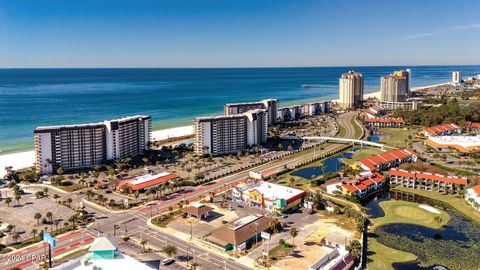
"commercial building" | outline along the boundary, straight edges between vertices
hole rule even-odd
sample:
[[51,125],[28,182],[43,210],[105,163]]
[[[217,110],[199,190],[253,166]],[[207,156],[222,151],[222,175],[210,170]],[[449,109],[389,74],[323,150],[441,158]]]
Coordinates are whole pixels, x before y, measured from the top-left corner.
[[430,127],[429,127],[423,129],[423,134],[425,137],[438,136],[450,135],[454,134],[458,134],[462,133],[462,128],[454,123],[449,123],[451,124],[446,124]]
[[183,209],[183,213],[187,214],[189,217],[193,217],[199,220],[207,218],[212,210],[214,209],[201,203],[194,203],[194,204]]
[[254,109],[241,114],[229,115],[210,117],[199,117],[195,119],[195,142],[194,149],[196,154],[201,155],[211,154],[215,155],[234,154],[247,148],[252,146],[259,145],[267,141],[268,131],[267,127],[268,123],[268,111],[265,109]]
[[424,143],[428,145],[433,148],[434,148],[438,151],[445,152],[449,152],[453,149],[459,152],[463,153],[467,153],[474,150],[480,150],[480,135],[475,136],[430,136]]
[[253,215],[253,214],[241,218],[230,224],[223,225],[219,228],[214,230],[204,238],[204,241],[212,246],[225,251],[237,249],[237,250],[241,250],[245,249],[254,242],[261,240],[261,233],[266,232],[270,230],[270,218],[262,215]]
[[417,188],[427,190],[432,190],[440,192],[448,192],[455,193],[459,191],[464,189],[468,182],[467,178],[463,177],[453,176],[446,176],[441,174],[437,174],[426,172],[409,171],[398,169],[390,169],[389,173],[390,175],[390,185],[401,186],[407,188]]
[[385,102],[402,102],[406,101],[407,87],[407,78],[405,77],[394,75],[389,75],[381,77],[380,97],[380,101]]
[[307,270],[344,270],[351,269],[354,262],[354,258],[346,248],[352,243],[353,239],[342,234],[338,232],[330,232],[322,241],[322,245],[319,250],[320,258],[312,265]]
[[410,111],[416,110],[422,106],[422,102],[416,101],[395,102],[385,101],[380,101],[379,104],[382,107],[386,110],[391,111],[391,110],[402,109]]
[[268,112],[268,126],[272,126],[276,124],[277,120],[278,99],[266,99],[258,102],[238,103],[225,104],[224,108],[224,115],[233,115],[242,114],[247,112],[251,110],[262,109],[266,109]]
[[297,189],[262,181],[256,181],[249,179],[232,188],[232,200],[234,201],[241,202],[249,206],[262,208],[268,211],[273,212],[282,213],[299,207],[306,193],[304,190]]
[[116,188],[119,190],[123,189],[126,186],[128,186],[130,190],[140,192],[138,191],[143,191],[148,189],[154,187],[166,184],[174,181],[180,178],[176,174],[165,172],[157,174],[150,174],[142,176],[137,177],[133,179],[125,180],[118,184]]
[[37,127],[34,132],[35,150],[35,163],[37,172],[44,174],[54,173],[60,166],[66,171],[85,169],[93,167],[93,166],[106,160],[120,159],[129,156],[134,156],[142,154],[149,149],[151,124],[149,116],[132,116],[113,120],[90,124],[68,125]]
[[372,118],[366,117],[364,120],[367,127],[373,128],[373,127],[377,128],[390,127],[402,127],[406,124],[402,117],[394,118],[388,117],[384,118],[380,118],[378,117]]
[[472,207],[478,211],[480,211],[480,185],[477,185],[473,187],[468,189],[467,190],[465,194],[465,199]]
[[365,116],[371,118],[375,118],[383,115],[384,113],[385,115],[385,109],[382,107],[378,105],[373,105],[365,110]]
[[347,72],[349,73],[344,73],[339,80],[339,106],[344,109],[349,109],[361,107],[362,103],[364,94],[364,80],[362,74],[352,71]]
[[344,182],[341,186],[342,194],[356,197],[358,199],[362,199],[366,197],[374,192],[383,188],[384,184],[384,177],[380,173],[376,172],[367,172],[356,178],[352,180]]
[[457,85],[461,83],[462,83],[462,76],[461,72],[457,71],[453,72],[452,73],[452,83],[453,85]]
[[395,150],[384,153],[366,158],[360,160],[359,163],[362,169],[372,171],[379,171],[387,169],[394,166],[397,166],[403,163],[410,162],[417,162],[417,156],[415,152],[408,148],[403,149]]

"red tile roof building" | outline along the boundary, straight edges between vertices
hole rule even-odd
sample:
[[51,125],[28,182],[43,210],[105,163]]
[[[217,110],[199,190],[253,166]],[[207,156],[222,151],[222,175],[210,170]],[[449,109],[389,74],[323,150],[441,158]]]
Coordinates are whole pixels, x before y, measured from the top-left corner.
[[391,185],[396,185],[408,188],[418,188],[428,190],[433,190],[441,192],[450,192],[455,193],[459,190],[463,190],[468,183],[468,179],[464,177],[452,176],[446,176],[441,174],[437,174],[426,172],[410,171],[399,169],[390,169],[390,181]]
[[384,108],[378,105],[374,105],[365,110],[365,115],[370,118],[374,118],[379,116],[385,113],[385,112]]
[[449,124],[444,124],[442,125],[425,128],[424,128],[423,132],[425,137],[435,136],[448,135],[455,133],[461,133],[462,129],[461,127],[453,123]]
[[135,191],[139,191],[164,184],[178,179],[178,176],[176,174],[165,172],[157,174],[150,174],[123,181],[117,185],[116,189],[123,189],[127,185],[131,190]]
[[366,125],[370,127],[381,127],[379,128],[386,127],[402,127],[405,125],[405,121],[402,117],[396,118],[389,118],[391,117],[383,118],[377,118],[379,117],[374,118],[370,118],[366,117],[365,120]]
[[356,198],[361,199],[367,196],[373,192],[378,190],[383,187],[384,182],[384,178],[381,174],[376,172],[372,173],[370,172],[354,179],[343,183],[341,187],[342,189],[342,193],[358,197]]
[[480,130],[480,122],[466,122],[465,125],[464,124],[466,130],[476,131]]
[[403,149],[391,151],[370,157],[362,159],[359,162],[361,167],[365,170],[375,171],[379,171],[390,168],[390,167],[397,166],[403,163],[408,162],[416,162],[417,158],[416,153],[412,150],[408,148]]

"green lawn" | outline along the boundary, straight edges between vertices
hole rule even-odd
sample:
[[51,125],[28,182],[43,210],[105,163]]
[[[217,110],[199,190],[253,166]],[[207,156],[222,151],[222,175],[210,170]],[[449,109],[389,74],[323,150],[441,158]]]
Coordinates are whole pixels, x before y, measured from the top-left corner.
[[[384,201],[379,204],[386,216],[372,219],[374,225],[370,228],[373,232],[377,227],[385,224],[400,223],[416,224],[432,228],[440,228],[448,223],[450,216],[439,208],[440,214],[436,214],[419,207],[419,204],[410,202],[400,201]],[[394,249],[381,244],[375,238],[371,237],[368,239],[369,261],[369,269],[374,270],[393,269],[392,264],[398,262],[406,262],[415,260],[416,256],[410,253]],[[435,220],[436,215],[441,218],[440,223]]]
[[368,243],[368,249],[369,253],[368,258],[368,268],[372,270],[387,270],[394,269],[392,264],[396,262],[407,262],[416,260],[417,257],[413,254],[406,252],[394,249],[381,244],[374,238],[369,238]]
[[85,188],[85,186],[81,184],[73,183],[75,184],[65,186],[57,185],[54,186],[56,187],[63,190],[67,192],[72,192],[80,190],[84,188]]
[[355,152],[352,158],[343,158],[342,160],[345,164],[350,165],[354,163],[359,161],[361,159],[375,155],[385,152],[381,150],[382,149],[371,147],[367,147],[363,149]]
[[355,131],[354,132],[353,138],[358,139],[359,139],[362,134],[362,132],[363,128],[359,125],[357,123],[355,120],[355,116],[351,118],[350,121],[352,125],[353,126]]
[[470,218],[477,223],[480,224],[480,213],[472,208],[464,199],[465,198],[456,197],[452,195],[446,195],[439,193],[435,191],[429,191],[417,189],[412,189],[400,187],[395,187],[394,189],[415,194],[443,202],[449,205],[464,215]]
[[459,168],[449,167],[445,166],[441,164],[436,163],[432,163],[433,165],[434,166],[449,172],[455,173],[456,175],[465,176],[476,176],[477,174],[475,172]]
[[[374,225],[372,229],[385,224],[398,223],[404,223],[420,225],[436,229],[440,228],[447,224],[451,217],[445,212],[437,208],[441,212],[440,214],[436,214],[419,207],[418,203],[407,202],[403,201],[384,201],[379,204],[385,213],[385,217],[376,218],[372,219]],[[441,219],[438,223],[435,219],[438,215]]]
[[[418,127],[405,127],[403,128],[384,128],[380,129],[381,137],[380,143],[383,143],[387,145],[392,146],[399,148],[404,148],[409,144],[405,142],[405,140],[409,141],[419,141],[414,136],[422,129]],[[412,139],[409,139],[409,135],[410,135]]]

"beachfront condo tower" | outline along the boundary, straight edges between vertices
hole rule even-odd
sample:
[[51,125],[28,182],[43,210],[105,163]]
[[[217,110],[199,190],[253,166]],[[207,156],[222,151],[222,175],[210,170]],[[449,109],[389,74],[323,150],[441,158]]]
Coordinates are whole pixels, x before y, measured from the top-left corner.
[[150,116],[133,116],[98,123],[71,125],[50,126],[38,127],[34,130],[35,150],[35,164],[37,172],[43,174],[49,174],[57,171],[60,167],[66,171],[73,171],[92,168],[95,165],[107,160],[112,160],[139,155],[149,148],[150,140],[151,120]]
[[409,69],[404,70],[396,71],[392,74],[400,77],[404,77],[406,80],[406,92],[408,93],[410,91],[411,83],[411,70]]
[[267,109],[268,113],[268,126],[274,126],[277,122],[278,99],[266,99],[258,102],[238,103],[225,104],[224,108],[224,115],[231,115],[242,114],[248,111],[258,109]]
[[453,72],[452,73],[452,83],[453,85],[457,85],[461,83],[462,81],[462,76],[461,72],[457,71]]
[[210,154],[215,155],[235,154],[246,149],[246,148],[261,144],[266,142],[268,133],[267,127],[269,114],[267,109],[250,110],[242,114],[216,116],[214,117],[199,117],[195,119],[195,141],[194,150],[197,155],[206,155]]
[[339,80],[339,106],[344,109],[351,109],[361,107],[364,93],[364,80],[362,74],[354,71],[350,71],[343,74]]
[[407,77],[395,75],[391,74],[393,75],[389,75],[381,77],[380,98],[380,102],[402,102],[406,100],[407,90]]

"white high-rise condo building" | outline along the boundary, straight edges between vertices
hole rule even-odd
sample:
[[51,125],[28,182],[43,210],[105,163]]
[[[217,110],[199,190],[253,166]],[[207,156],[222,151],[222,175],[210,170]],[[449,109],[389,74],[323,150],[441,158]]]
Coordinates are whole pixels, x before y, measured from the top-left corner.
[[60,167],[67,171],[71,171],[90,168],[106,160],[120,159],[129,156],[135,156],[140,154],[149,149],[151,124],[149,116],[132,116],[113,120],[90,124],[68,125],[51,126],[37,127],[34,132],[35,146],[35,163],[37,172],[44,174],[54,173]]
[[224,105],[224,115],[232,115],[241,114],[251,110],[260,109],[267,109],[268,113],[268,126],[272,126],[276,124],[277,120],[278,99],[266,99],[258,102],[238,103],[232,103]]
[[268,118],[269,114],[267,109],[250,110],[242,114],[228,115],[209,117],[199,117],[195,119],[195,141],[194,150],[197,155],[205,155],[210,154],[215,155],[234,154],[247,148],[267,142],[268,128]]
[[411,83],[411,70],[409,69],[404,70],[396,71],[392,74],[400,77],[404,77],[406,80],[406,92],[408,93],[410,91]]
[[461,72],[457,71],[453,72],[452,73],[452,83],[455,85],[457,85],[461,83],[462,81],[462,76]]
[[402,102],[406,100],[407,88],[407,78],[409,77],[404,76],[392,75],[389,75],[381,77],[380,101],[385,102]]
[[362,74],[352,71],[347,72],[349,73],[344,73],[339,80],[339,106],[344,109],[348,109],[360,107],[362,103],[364,92],[364,80]]

